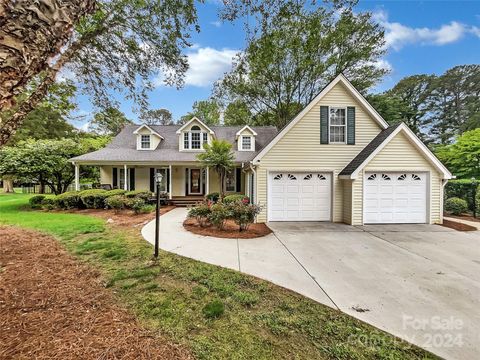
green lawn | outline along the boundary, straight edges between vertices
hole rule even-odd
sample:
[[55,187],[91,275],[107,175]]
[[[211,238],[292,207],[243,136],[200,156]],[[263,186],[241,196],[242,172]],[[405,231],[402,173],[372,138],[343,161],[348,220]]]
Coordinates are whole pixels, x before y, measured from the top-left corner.
[[[436,357],[375,328],[346,315],[267,282],[233,271],[191,260],[162,251],[159,264],[151,265],[152,248],[142,239],[137,230],[128,230],[105,226],[103,220],[89,216],[51,212],[29,211],[27,206],[29,195],[16,194],[12,195],[0,194],[0,224],[9,224],[36,229],[52,234],[72,253],[82,260],[90,263],[102,272],[107,286],[113,289],[119,300],[137,316],[144,325],[189,348],[198,359],[423,359]],[[213,301],[224,305],[224,313],[217,318],[208,317],[205,310]]]

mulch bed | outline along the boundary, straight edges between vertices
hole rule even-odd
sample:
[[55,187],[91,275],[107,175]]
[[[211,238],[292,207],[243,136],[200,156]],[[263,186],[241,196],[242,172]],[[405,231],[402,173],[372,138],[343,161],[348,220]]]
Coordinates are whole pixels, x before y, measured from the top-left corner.
[[478,229],[474,227],[467,224],[462,223],[445,219],[443,221],[442,227],[443,226],[454,229],[458,231],[475,231]]
[[187,351],[144,329],[137,323],[134,317],[116,303],[109,290],[102,285],[102,280],[96,271],[72,258],[52,237],[12,227],[0,227],[0,359],[192,359]]
[[235,222],[231,220],[227,220],[224,229],[220,230],[213,226],[203,227],[200,226],[196,219],[192,218],[188,218],[184,221],[183,225],[185,229],[193,233],[205,236],[209,236],[223,238],[255,238],[264,236],[270,234],[272,231],[268,226],[263,223],[254,223],[249,226],[248,230],[240,232],[238,226]]
[[480,218],[476,218],[470,215],[463,215],[459,216],[450,214],[446,214],[444,215],[450,217],[454,218],[461,219],[474,222],[480,222]]
[[[117,213],[113,210],[109,209],[83,209],[79,210],[72,210],[67,212],[71,213],[84,214],[99,217],[106,220],[110,220],[115,226],[136,227],[142,226],[155,218],[155,212],[144,214],[140,214],[136,215],[132,210],[122,210]],[[174,206],[162,206],[160,210],[160,214],[162,215],[175,208]]]

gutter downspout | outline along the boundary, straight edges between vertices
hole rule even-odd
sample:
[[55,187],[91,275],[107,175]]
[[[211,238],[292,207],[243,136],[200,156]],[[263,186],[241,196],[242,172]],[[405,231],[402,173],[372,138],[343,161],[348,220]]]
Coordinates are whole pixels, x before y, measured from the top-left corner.
[[440,218],[441,224],[443,224],[444,218],[444,203],[445,187],[448,182],[448,179],[442,179],[442,192],[440,200]]

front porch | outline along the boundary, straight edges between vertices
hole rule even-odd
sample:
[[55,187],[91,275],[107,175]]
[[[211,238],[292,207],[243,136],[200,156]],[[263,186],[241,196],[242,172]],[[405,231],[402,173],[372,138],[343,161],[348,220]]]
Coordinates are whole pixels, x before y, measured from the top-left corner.
[[[206,168],[199,167],[198,164],[150,164],[146,165],[134,164],[113,164],[109,165],[91,164],[84,165],[95,165],[99,166],[100,172],[100,182],[103,187],[110,187],[113,189],[123,189],[127,191],[140,190],[156,192],[154,177],[155,173],[162,173],[163,179],[160,185],[160,191],[164,194],[167,199],[179,204],[188,204],[199,201],[207,194],[220,191],[220,186],[218,176],[216,172]],[[252,182],[250,176],[242,170],[241,166],[237,165],[228,175],[225,182],[226,194],[249,194]],[[75,164],[76,173],[75,180],[75,189],[80,190],[79,168],[79,164]]]

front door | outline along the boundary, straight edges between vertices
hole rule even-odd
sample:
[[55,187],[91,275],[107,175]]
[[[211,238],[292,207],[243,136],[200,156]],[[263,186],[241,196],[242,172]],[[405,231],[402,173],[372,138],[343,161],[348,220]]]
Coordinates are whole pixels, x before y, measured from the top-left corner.
[[198,195],[202,194],[202,184],[201,173],[201,169],[189,169],[189,194],[192,195]]

